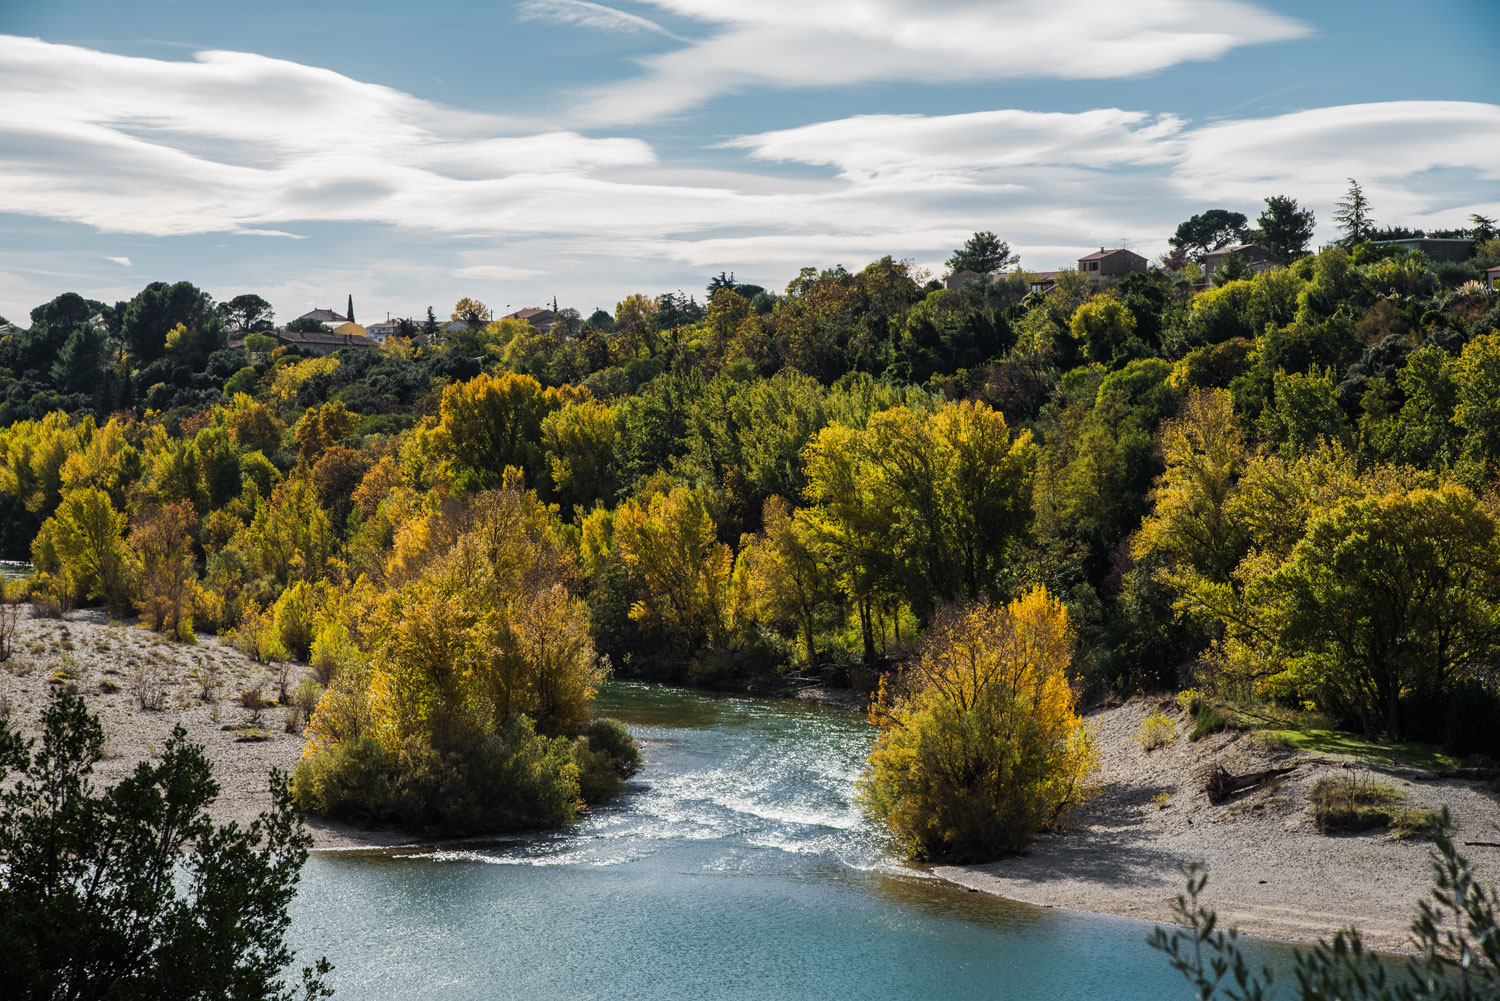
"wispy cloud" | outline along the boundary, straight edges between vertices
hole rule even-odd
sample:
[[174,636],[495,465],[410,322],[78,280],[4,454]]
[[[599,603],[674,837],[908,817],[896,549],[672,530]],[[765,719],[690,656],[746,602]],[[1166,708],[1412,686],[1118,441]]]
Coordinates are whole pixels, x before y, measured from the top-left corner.
[[[437,290],[503,284],[513,302],[534,288],[610,303],[604,289],[676,287],[684,276],[728,269],[774,281],[805,265],[858,264],[887,253],[935,264],[976,228],[999,231],[1034,268],[1059,267],[1089,247],[1126,238],[1153,254],[1182,217],[1217,204],[1252,214],[1268,194],[1291,194],[1315,209],[1325,226],[1349,175],[1365,182],[1380,220],[1415,225],[1458,224],[1471,212],[1500,213],[1500,106],[1469,102],[1389,102],[1196,125],[1169,114],[1112,108],[1058,114],[1006,109],[969,114],[857,116],[733,138],[722,145],[744,157],[727,168],[708,169],[699,157],[663,160],[641,139],[530,130],[512,119],[463,113],[327,71],[247,54],[205,53],[185,62],[132,58],[0,36],[0,92],[8,96],[0,127],[0,211],[164,239],[207,233],[307,237],[253,257],[268,286],[306,296],[329,274],[358,288],[407,289],[423,305]],[[37,262],[0,249],[0,311],[16,315],[63,289],[20,272]]]
[[132,266],[131,259],[127,256],[106,256],[103,259],[127,268]]
[[685,43],[690,41],[654,21],[641,16],[587,0],[525,0],[517,5],[518,16],[524,20],[553,22],[612,32],[646,32],[653,33]]
[[584,121],[613,123],[650,120],[705,103],[719,95],[759,87],[807,88],[890,82],[955,83],[1026,78],[1106,79],[1146,74],[1185,62],[1217,59],[1236,47],[1303,37],[1311,32],[1306,24],[1243,0],[920,0],[809,3],[802,0],[645,0],[660,9],[713,26],[707,37],[675,50],[641,58],[644,74],[632,80],[613,82],[583,96],[578,113]]

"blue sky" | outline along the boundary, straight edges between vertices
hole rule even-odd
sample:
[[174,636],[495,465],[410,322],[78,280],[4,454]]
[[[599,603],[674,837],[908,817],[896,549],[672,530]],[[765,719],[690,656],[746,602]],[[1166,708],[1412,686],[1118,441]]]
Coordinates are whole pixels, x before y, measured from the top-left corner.
[[29,308],[67,290],[114,301],[155,280],[192,280],[219,298],[260,291],[285,319],[354,294],[359,319],[448,308],[466,294],[503,309],[557,300],[587,311],[637,291],[697,291],[720,270],[779,289],[803,266],[860,265],[888,253],[934,271],[969,231],[990,228],[1012,242],[1027,267],[1050,270],[1104,243],[1157,254],[1178,220],[1217,205],[1255,214],[1267,194],[1290,194],[1318,211],[1321,237],[1348,175],[1366,184],[1379,222],[1459,226],[1472,211],[1500,217],[1500,14],[1495,0],[1290,3],[1283,0],[706,0],[336,3],[51,0],[44,4],[0,4],[0,95],[0,313],[22,322]]

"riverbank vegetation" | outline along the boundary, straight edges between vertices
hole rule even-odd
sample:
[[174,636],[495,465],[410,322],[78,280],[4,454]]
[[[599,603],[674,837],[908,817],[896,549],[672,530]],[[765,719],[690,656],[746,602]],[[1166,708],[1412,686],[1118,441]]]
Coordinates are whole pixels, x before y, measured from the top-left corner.
[[1076,697],[1067,675],[1074,641],[1064,607],[1039,588],[1003,607],[980,603],[938,611],[915,665],[882,690],[870,713],[881,728],[860,793],[869,810],[886,822],[909,853],[919,859],[980,860],[1018,851],[1039,831],[1059,826],[1087,793],[1087,778],[1095,763],[1090,737],[1075,709]]
[[[1500,241],[1476,220],[1468,261],[1442,265],[1361,231],[1315,253],[1277,229],[1287,265],[1255,270],[1238,260],[1203,278],[1208,242],[1188,224],[1161,267],[1109,279],[996,271],[1010,249],[986,233],[955,253],[955,271],[979,259],[983,275],[952,289],[889,257],[858,270],[804,268],[778,293],[720,274],[706,297],[633,295],[588,317],[564,308],[551,326],[488,318],[482,303],[466,299],[452,324],[410,323],[384,343],[315,356],[266,334],[270,314],[218,307],[193,285],[157,283],[113,306],[69,293],[33,310],[30,327],[0,335],[0,556],[33,560],[29,599],[43,611],[93,601],[190,643],[197,631],[215,631],[259,659],[310,661],[323,683],[296,792],[308,809],[431,825],[561,821],[630,767],[613,736],[590,729],[590,694],[604,672],[776,690],[788,679],[837,676],[867,688],[923,648],[947,615],[1000,614],[1039,588],[1064,610],[1073,640],[1065,672],[1077,696],[1194,686],[1216,714],[1270,706],[1374,737],[1430,740],[1457,754],[1500,754],[1500,696],[1493,674],[1500,615],[1495,464],[1500,458],[1500,303],[1475,279],[1500,258]],[[911,684],[890,712],[938,713]],[[1260,221],[1268,233],[1289,206],[1279,198]]]

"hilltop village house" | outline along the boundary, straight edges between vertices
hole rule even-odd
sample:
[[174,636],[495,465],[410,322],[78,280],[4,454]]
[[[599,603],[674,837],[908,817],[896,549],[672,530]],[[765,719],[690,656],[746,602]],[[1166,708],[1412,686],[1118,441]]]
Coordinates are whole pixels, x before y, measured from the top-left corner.
[[1500,289],[1500,266],[1490,268],[1486,272],[1488,286],[1492,289]]
[[1243,243],[1224,247],[1205,254],[1202,260],[1203,284],[1211,284],[1213,273],[1221,268],[1231,254],[1237,255],[1248,266],[1251,273],[1256,274],[1279,267],[1285,266],[1286,262],[1258,245],[1247,243]]
[[[1123,277],[1128,274],[1147,271],[1150,265],[1147,259],[1125,248],[1114,248],[1108,249],[1101,247],[1099,251],[1088,254],[1078,260],[1077,270],[1096,282]],[[1032,290],[1046,291],[1053,287],[1062,271],[1028,272]],[[980,280],[983,276],[971,271],[960,271],[944,278],[944,286],[949,289],[960,288],[972,281]],[[994,280],[1000,276],[992,276],[990,280]]]

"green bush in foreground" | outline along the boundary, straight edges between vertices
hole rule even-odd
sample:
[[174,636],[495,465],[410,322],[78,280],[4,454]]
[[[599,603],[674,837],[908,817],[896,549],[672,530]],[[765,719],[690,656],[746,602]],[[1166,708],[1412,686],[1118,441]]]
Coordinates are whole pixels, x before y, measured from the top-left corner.
[[89,779],[105,744],[102,728],[80,698],[58,689],[44,711],[40,751],[0,720],[0,871],[0,995],[14,999],[95,998],[124,1001],[199,998],[263,1001],[332,996],[320,979],[331,969],[325,959],[302,971],[300,989],[288,987],[282,975],[294,958],[285,941],[290,904],[311,842],[292,806],[283,777],[272,772],[273,807],[246,827],[213,824],[207,810],[220,792],[207,759],[179,726],[157,762],[141,762],[133,774],[101,794]]
[[[1289,996],[1308,1001],[1472,1001],[1500,998],[1500,930],[1496,926],[1497,895],[1475,881],[1466,858],[1458,855],[1451,841],[1438,836],[1432,901],[1422,901],[1412,926],[1414,957],[1400,969],[1364,948],[1358,930],[1351,928],[1309,950],[1296,950],[1296,990]],[[1194,867],[1189,868],[1186,892],[1178,897],[1174,911],[1183,926],[1171,931],[1158,927],[1148,939],[1193,986],[1198,1001],[1221,997],[1236,1001],[1267,1001],[1278,996],[1272,971],[1267,968],[1252,969],[1241,948],[1236,930],[1218,930],[1216,913],[1198,903],[1207,879]]]

